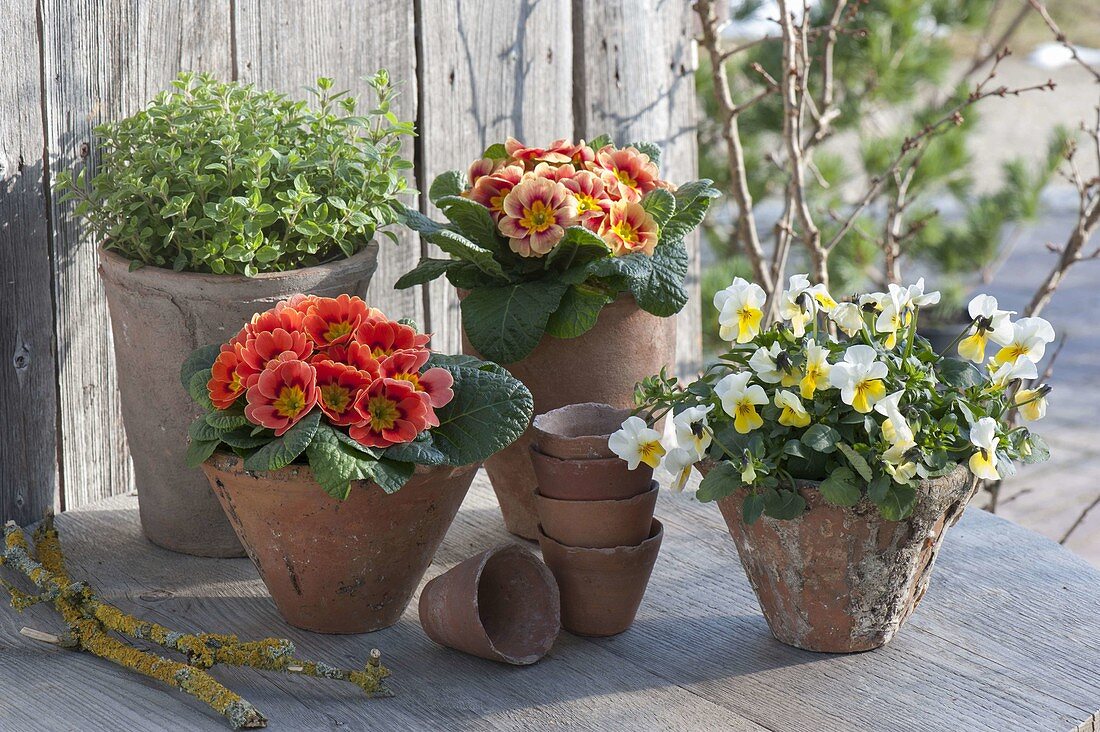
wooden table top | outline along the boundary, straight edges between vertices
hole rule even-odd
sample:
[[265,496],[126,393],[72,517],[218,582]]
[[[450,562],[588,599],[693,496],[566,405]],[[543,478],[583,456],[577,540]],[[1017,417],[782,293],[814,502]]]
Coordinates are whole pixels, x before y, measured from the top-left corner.
[[[73,579],[86,579],[105,598],[138,615],[182,630],[236,633],[246,639],[280,635],[293,639],[302,657],[355,667],[377,646],[391,670],[394,698],[367,700],[348,684],[219,667],[213,674],[268,715],[271,730],[393,729],[460,730],[574,729],[793,730],[1100,730],[1100,572],[1053,542],[992,515],[971,508],[948,536],[925,601],[891,644],[881,650],[848,656],[817,654],[784,646],[771,638],[716,507],[663,491],[656,510],[666,527],[665,539],[646,598],[632,630],[610,639],[584,639],[563,633],[550,655],[534,667],[510,668],[433,645],[418,625],[415,599],[397,626],[366,636],[324,636],[297,630],[281,621],[250,561],[189,558],[156,548],[141,537],[134,497],[119,497],[58,517]],[[189,698],[91,656],[36,642],[17,634],[22,625],[51,632],[63,629],[49,608],[33,608],[22,615],[0,608],[0,730],[226,730],[225,720]],[[480,474],[425,579],[492,545],[516,540],[505,532],[486,478]]]

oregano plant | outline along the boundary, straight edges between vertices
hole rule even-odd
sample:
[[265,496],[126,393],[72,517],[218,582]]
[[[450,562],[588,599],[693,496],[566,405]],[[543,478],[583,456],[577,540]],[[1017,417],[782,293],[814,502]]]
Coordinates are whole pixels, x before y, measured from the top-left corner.
[[75,201],[74,213],[85,220],[105,248],[131,260],[133,266],[147,265],[180,271],[248,275],[306,267],[359,253],[379,232],[397,241],[393,233],[382,229],[399,221],[399,196],[408,189],[404,173],[412,164],[401,155],[402,139],[414,134],[413,123],[399,120],[393,110],[397,90],[384,69],[367,79],[374,95],[371,109],[363,114],[355,97],[335,89],[332,78],[318,78],[310,104],[239,82],[222,82],[207,74],[181,73],[168,90],[156,96],[146,108],[128,117],[97,126],[92,166],[59,173],[57,183],[66,200]]

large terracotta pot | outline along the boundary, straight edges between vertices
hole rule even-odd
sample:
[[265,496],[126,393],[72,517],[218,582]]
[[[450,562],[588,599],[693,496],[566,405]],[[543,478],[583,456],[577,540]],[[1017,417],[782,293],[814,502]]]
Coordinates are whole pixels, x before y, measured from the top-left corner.
[[[561,340],[547,335],[527,358],[504,366],[530,389],[534,400],[534,414],[540,414],[570,404],[589,402],[603,402],[619,408],[633,407],[633,393],[636,383],[675,362],[675,318],[659,318],[640,309],[631,295],[623,295],[603,309],[594,327],[578,338]],[[485,466],[502,510],[506,527],[512,533],[534,541],[539,535],[535,500],[536,478],[531,464],[530,449],[534,433],[530,427],[518,440],[486,461]],[[463,334],[463,347],[467,354],[478,355]]]
[[229,340],[254,314],[299,291],[332,297],[343,293],[364,296],[377,262],[377,243],[350,258],[295,271],[262,274],[252,278],[180,272],[147,266],[129,272],[129,261],[111,252],[100,249],[100,273],[104,282],[111,318],[122,412],[133,463],[143,530],[149,541],[170,550],[201,556],[243,556],[243,551],[201,472],[185,465],[188,424],[202,413],[179,383],[179,367],[195,348]]
[[[975,481],[964,465],[948,475],[917,484],[918,501],[910,517],[900,522],[886,521],[866,498],[854,507],[836,507],[825,502],[813,481],[799,481],[800,492],[809,507],[800,518],[779,521],[762,515],[752,526],[743,522],[742,505],[748,491],[740,490],[718,503],[772,634],[783,643],[812,651],[842,653],[871,650],[889,642],[916,608],[928,587],[934,562],[949,527],[958,521],[975,488]],[[714,465],[700,464],[704,475]]]
[[238,456],[218,452],[202,466],[212,488],[285,620],[296,627],[323,633],[364,633],[391,626],[401,617],[452,522],[474,478],[478,466],[418,468],[406,485],[391,495],[370,481],[355,481],[345,502],[329,497],[315,481],[308,465],[293,465],[275,471],[247,472]]

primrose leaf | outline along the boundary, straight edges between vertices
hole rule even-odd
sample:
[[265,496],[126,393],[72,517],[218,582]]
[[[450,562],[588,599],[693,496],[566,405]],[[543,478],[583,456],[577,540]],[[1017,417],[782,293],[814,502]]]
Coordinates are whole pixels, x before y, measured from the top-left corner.
[[547,322],[546,331],[549,335],[562,339],[576,338],[591,329],[596,323],[601,311],[614,298],[605,292],[581,285],[571,285],[566,291],[557,309],[552,313]]
[[280,437],[276,437],[245,459],[244,468],[250,471],[267,471],[279,469],[291,463],[306,450],[317,431],[322,410],[315,408]]
[[498,363],[511,363],[523,359],[533,351],[544,335],[550,315],[558,308],[568,285],[551,280],[538,280],[508,285],[473,289],[461,302],[461,319],[466,335],[479,354]]
[[458,466],[479,463],[518,439],[529,425],[533,412],[533,400],[529,391],[521,382],[505,372],[466,365],[452,365],[437,359],[434,364],[450,371],[454,379],[454,398],[447,404],[435,410],[440,425],[431,430],[433,447],[444,456],[447,464]]

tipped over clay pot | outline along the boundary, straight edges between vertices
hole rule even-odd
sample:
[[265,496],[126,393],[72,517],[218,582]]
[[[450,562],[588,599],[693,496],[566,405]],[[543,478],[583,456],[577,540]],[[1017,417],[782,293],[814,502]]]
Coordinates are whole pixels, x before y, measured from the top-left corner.
[[582,501],[556,499],[537,494],[536,501],[542,528],[547,536],[564,545],[573,547],[606,548],[638,545],[649,536],[659,488],[657,481],[651,481],[651,490],[629,498],[616,500]]
[[653,518],[648,538],[639,545],[610,548],[586,548],[566,546],[550,538],[540,529],[539,540],[544,559],[557,580],[561,595],[562,626],[575,635],[599,637],[615,635],[624,632],[632,625],[646,590],[663,539],[663,528],[660,521]]
[[428,583],[421,593],[419,604],[420,621],[427,635],[436,643],[486,659],[517,665],[528,665],[537,662],[550,650],[561,628],[559,591],[554,576],[537,556],[521,546],[505,544],[485,551],[464,561]]
[[643,464],[631,471],[626,462],[617,457],[567,460],[545,455],[532,446],[530,450],[530,461],[533,466],[537,485],[537,493],[549,498],[584,501],[620,500],[636,496],[649,490],[653,475],[653,469]]
[[347,500],[341,501],[328,495],[315,480],[310,466],[294,464],[275,471],[248,472],[236,454],[217,452],[201,467],[285,621],[297,627],[321,633],[364,633],[391,626],[401,617],[453,520],[476,474],[478,465],[420,467],[402,488],[391,495],[371,481],[353,481]]
[[620,409],[607,404],[588,402],[568,405],[536,416],[532,423],[534,449],[548,456],[564,459],[590,459],[616,457],[607,445],[610,435],[618,430],[631,413],[630,409]]

